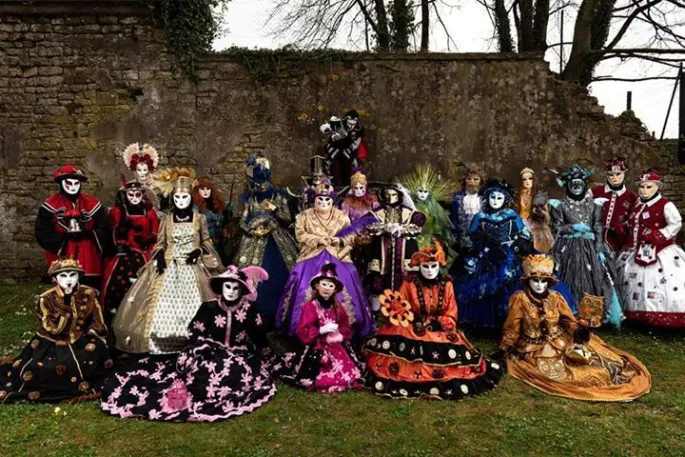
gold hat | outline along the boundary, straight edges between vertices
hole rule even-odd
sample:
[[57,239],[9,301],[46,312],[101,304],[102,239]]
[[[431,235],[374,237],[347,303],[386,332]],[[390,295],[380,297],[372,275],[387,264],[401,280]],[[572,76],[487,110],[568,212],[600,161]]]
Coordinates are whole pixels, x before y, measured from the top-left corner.
[[159,190],[166,198],[173,193],[184,192],[191,193],[196,173],[194,169],[190,168],[171,167],[154,174],[152,187]]
[[48,276],[54,276],[65,271],[77,271],[83,275],[84,271],[79,261],[71,258],[61,258],[52,262],[48,270]]
[[526,256],[523,261],[524,276],[521,278],[521,282],[524,283],[533,278],[544,279],[549,279],[550,285],[554,285],[558,283],[557,279],[554,275],[554,271],[555,263],[553,258],[544,254],[536,254],[532,255]]
[[522,176],[527,173],[531,174],[531,175],[535,176],[535,172],[531,168],[525,167],[520,171],[520,175]]

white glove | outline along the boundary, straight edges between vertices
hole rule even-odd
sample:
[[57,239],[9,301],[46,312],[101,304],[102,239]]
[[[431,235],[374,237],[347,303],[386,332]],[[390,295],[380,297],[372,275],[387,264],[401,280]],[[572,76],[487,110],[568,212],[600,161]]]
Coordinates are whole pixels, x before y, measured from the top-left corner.
[[374,312],[378,312],[380,310],[381,306],[380,302],[379,297],[378,295],[371,295],[370,297],[371,307]]
[[320,327],[320,334],[332,333],[338,330],[338,324],[334,322],[330,322]]

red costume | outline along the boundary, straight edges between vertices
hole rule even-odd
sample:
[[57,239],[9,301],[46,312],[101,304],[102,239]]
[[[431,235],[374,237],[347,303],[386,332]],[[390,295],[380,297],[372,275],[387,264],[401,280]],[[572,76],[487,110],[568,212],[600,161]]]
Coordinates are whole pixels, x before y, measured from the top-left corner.
[[[106,222],[106,211],[98,199],[92,196],[78,192],[74,194],[68,194],[62,188],[61,192],[53,195],[44,202],[39,211],[35,227],[36,238],[40,246],[44,249],[48,266],[60,257],[69,257],[79,261],[85,273],[84,283],[89,278],[100,276],[102,272],[101,257],[103,249],[104,234]],[[77,180],[83,182],[88,181],[84,174],[73,166],[68,165],[56,170],[54,174],[56,182],[62,186],[61,181],[66,179]]]

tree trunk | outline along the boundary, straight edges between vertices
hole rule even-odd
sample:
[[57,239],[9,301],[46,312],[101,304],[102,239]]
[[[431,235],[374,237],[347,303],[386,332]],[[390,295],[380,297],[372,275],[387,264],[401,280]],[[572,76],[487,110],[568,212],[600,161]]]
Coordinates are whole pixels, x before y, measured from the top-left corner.
[[494,0],[495,23],[499,50],[501,52],[514,52],[513,45],[513,40],[511,34],[511,26],[510,21],[504,0]]
[[429,0],[421,0],[421,41],[420,52],[428,52],[429,48],[430,17],[429,10]]
[[378,31],[377,35],[378,49],[380,51],[388,51],[390,48],[390,36],[386,8],[383,0],[374,0],[376,18],[377,20],[377,27]]
[[409,4],[409,0],[394,0],[391,4],[392,27],[391,28],[391,50],[403,52],[406,52],[410,44],[410,37],[412,30],[414,17],[413,12]]
[[592,55],[592,30],[595,19],[595,15],[603,0],[583,0],[579,10],[574,29],[574,35],[572,48],[569,60],[563,72],[563,79],[569,81],[576,82],[580,84],[587,85],[586,79],[588,60]]
[[519,52],[524,52],[533,51],[533,0],[519,0],[518,4],[520,13],[520,33]]
[[547,49],[547,30],[550,13],[550,0],[537,0],[535,6],[534,20],[532,42],[532,50],[540,52],[545,52]]

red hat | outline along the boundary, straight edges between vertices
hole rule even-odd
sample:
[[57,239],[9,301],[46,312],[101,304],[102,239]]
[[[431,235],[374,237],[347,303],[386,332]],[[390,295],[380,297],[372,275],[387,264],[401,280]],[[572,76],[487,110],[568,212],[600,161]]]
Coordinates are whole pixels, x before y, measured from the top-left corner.
[[319,274],[313,277],[310,281],[310,287],[315,288],[316,284],[320,281],[324,279],[330,280],[332,282],[336,285],[336,289],[335,293],[338,293],[342,291],[344,287],[342,282],[338,278],[335,264],[331,263],[328,263],[323,265]]
[[60,182],[66,179],[77,179],[83,182],[87,182],[88,180],[87,176],[79,169],[73,165],[65,165],[61,167],[56,169],[53,174],[55,182]]
[[636,179],[636,183],[638,184],[646,182],[654,182],[660,185],[662,184],[662,178],[659,173],[652,169],[648,169],[640,174]]
[[604,163],[604,170],[607,172],[625,172],[628,168],[627,163],[625,157],[614,157]]

